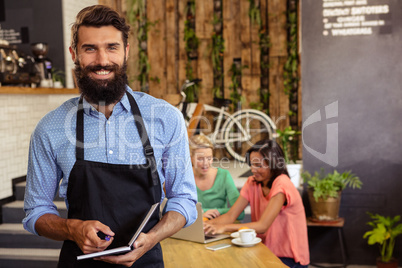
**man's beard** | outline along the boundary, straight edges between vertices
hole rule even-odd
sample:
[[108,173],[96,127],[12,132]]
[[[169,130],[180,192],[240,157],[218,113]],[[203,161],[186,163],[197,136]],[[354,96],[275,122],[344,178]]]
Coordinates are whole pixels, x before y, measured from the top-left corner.
[[[77,80],[78,86],[81,92],[88,102],[95,104],[104,105],[109,105],[117,102],[121,99],[124,94],[126,90],[127,78],[126,72],[127,66],[126,60],[125,59],[121,68],[119,65],[115,64],[103,66],[100,65],[81,67],[78,61],[75,64],[75,70],[74,70]],[[98,71],[100,70],[106,70],[114,72],[114,78],[102,80],[103,79],[93,79],[88,75],[92,72]]]

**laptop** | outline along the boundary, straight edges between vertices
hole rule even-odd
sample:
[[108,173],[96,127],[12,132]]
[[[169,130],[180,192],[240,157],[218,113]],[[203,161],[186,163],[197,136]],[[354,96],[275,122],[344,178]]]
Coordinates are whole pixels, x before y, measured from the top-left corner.
[[109,255],[114,255],[126,253],[132,250],[133,250],[133,245],[139,235],[155,211],[159,204],[160,203],[155,203],[150,209],[137,230],[127,245],[128,246],[124,246],[93,253],[85,254],[78,256],[77,255],[77,260],[82,260],[92,258]]
[[185,228],[183,228],[179,231],[170,237],[174,238],[179,239],[206,244],[215,241],[223,239],[230,237],[230,235],[226,234],[206,235],[204,234],[203,223],[203,213],[202,206],[200,202],[199,201],[196,205],[198,216],[196,221],[191,225]]

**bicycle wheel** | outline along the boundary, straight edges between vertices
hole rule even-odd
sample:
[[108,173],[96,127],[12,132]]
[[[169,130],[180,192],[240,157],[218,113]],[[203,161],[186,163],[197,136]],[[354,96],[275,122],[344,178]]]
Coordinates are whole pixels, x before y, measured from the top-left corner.
[[258,141],[264,139],[273,139],[276,126],[259,113],[259,111],[248,110],[244,110],[233,117],[233,120],[229,119],[225,124],[223,129],[224,133],[225,147],[228,152],[234,159],[242,162],[246,162],[245,154],[250,147],[254,145]]

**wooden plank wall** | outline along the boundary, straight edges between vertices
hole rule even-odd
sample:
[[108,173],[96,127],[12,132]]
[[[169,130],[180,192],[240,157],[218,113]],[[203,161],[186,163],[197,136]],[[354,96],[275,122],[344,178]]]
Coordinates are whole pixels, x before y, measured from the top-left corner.
[[[179,94],[178,89],[185,79],[185,68],[187,60],[184,39],[184,26],[186,18],[187,0],[155,0],[146,2],[148,21],[158,23],[148,31],[148,55],[151,68],[149,86],[149,94],[159,98],[164,98],[172,94]],[[260,70],[259,29],[258,25],[252,24],[248,14],[250,4],[249,0],[222,0],[223,35],[225,43],[223,64],[224,72],[224,98],[229,98],[230,94],[231,76],[230,69],[234,58],[240,58],[243,66],[249,66],[242,70],[242,95],[246,98],[242,108],[248,108],[250,103],[259,101],[259,94],[261,74]],[[289,124],[288,114],[289,108],[288,96],[284,94],[283,79],[283,67],[287,57],[286,6],[286,1],[280,0],[256,0],[261,10],[261,19],[266,21],[272,46],[269,51],[270,68],[269,73],[270,109],[269,114],[281,130]],[[197,76],[203,80],[200,89],[200,100],[205,103],[213,104],[213,71],[210,48],[212,41],[213,0],[196,0],[196,34],[199,39],[198,60],[195,68]],[[129,69],[130,85],[135,90],[139,90],[139,84],[134,81],[137,72],[136,62],[138,50],[135,38],[130,37],[131,44],[129,62]],[[99,0],[99,4],[104,4],[114,7],[123,14],[127,13],[126,0]]]

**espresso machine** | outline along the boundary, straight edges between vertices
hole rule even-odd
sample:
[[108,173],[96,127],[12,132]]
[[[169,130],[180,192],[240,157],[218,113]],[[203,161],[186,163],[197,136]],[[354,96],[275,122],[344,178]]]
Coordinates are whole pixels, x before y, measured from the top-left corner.
[[35,63],[35,68],[36,70],[39,74],[40,78],[40,87],[52,87],[53,85],[52,74],[52,61],[48,58],[46,57],[48,52],[49,47],[47,43],[39,42],[31,44],[32,54],[33,52]]
[[17,85],[24,86],[26,85],[35,86],[40,83],[40,78],[38,74],[35,70],[35,63],[33,57],[26,55],[19,50],[17,48],[15,45],[10,45],[6,40],[0,40],[0,85]]

